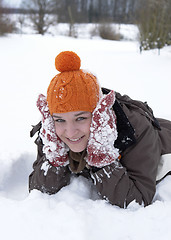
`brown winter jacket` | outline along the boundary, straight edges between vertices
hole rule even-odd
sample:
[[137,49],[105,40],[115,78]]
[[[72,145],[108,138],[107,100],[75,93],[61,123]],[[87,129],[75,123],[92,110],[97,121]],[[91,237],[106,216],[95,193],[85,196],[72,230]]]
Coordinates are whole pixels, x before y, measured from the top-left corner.
[[[161,155],[171,153],[171,122],[163,119],[155,119],[151,110],[147,105],[139,101],[135,101],[131,99],[126,95],[122,96],[118,93],[116,93],[116,100],[113,108],[117,118],[117,123],[118,137],[115,143],[115,147],[119,148],[121,156],[119,169],[114,163],[102,168],[97,168],[93,167],[89,169],[85,167],[78,175],[82,175],[92,180],[100,196],[114,205],[125,207],[134,200],[140,204],[149,205],[152,201],[154,194],[155,194],[157,169]],[[73,174],[70,169],[69,165],[62,167],[53,167],[48,161],[42,150],[43,145],[39,136],[35,142],[38,147],[38,151],[37,160],[34,162],[33,167],[34,171],[29,175],[29,190],[37,189],[48,194],[55,194],[63,187],[70,183],[70,179]],[[42,123],[40,123],[34,127],[31,133],[32,137],[40,128]],[[110,91],[104,88],[102,93],[106,94]],[[45,171],[42,165],[46,166],[47,170]]]

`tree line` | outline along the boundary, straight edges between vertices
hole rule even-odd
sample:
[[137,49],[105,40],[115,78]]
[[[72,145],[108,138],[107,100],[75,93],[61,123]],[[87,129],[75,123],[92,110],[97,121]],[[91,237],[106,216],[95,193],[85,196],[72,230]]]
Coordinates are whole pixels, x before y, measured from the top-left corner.
[[14,9],[16,8],[10,9],[9,7],[3,8],[3,11],[8,13],[13,12],[21,13],[25,12],[27,13],[32,12],[36,13],[39,12],[40,8],[45,12],[51,14],[57,14],[59,22],[65,22],[65,23],[70,21],[70,11],[74,17],[74,21],[77,23],[88,23],[104,21],[112,21],[126,23],[133,23],[135,19],[136,13],[141,0],[23,0],[21,5],[19,9]]

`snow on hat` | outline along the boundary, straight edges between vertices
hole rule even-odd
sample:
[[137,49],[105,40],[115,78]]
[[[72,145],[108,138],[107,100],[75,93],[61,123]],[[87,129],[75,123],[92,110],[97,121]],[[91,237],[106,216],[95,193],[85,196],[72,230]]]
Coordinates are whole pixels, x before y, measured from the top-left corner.
[[93,112],[99,100],[100,96],[100,87],[98,83],[97,78],[92,74],[88,72],[84,71],[80,69],[81,63],[79,56],[75,53],[71,51],[64,51],[59,54],[55,59],[55,64],[56,68],[60,73],[55,76],[51,81],[48,88],[47,93],[47,99],[49,110],[51,115],[54,113],[62,113],[76,111],[84,111]]

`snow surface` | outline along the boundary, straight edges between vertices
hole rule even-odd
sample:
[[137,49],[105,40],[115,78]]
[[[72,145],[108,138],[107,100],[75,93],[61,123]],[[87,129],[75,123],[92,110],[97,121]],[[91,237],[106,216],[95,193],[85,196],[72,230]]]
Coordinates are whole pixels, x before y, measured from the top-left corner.
[[171,175],[159,184],[153,204],[145,208],[133,202],[129,205],[128,209],[122,209],[110,205],[104,201],[99,199],[90,183],[84,178],[73,179],[71,184],[61,190],[58,194],[50,196],[35,190],[28,194],[28,176],[32,169],[32,164],[36,157],[36,147],[33,139],[29,139],[29,132],[32,124],[36,124],[40,118],[40,114],[36,106],[36,101],[39,93],[46,94],[46,90],[50,81],[57,72],[54,66],[54,58],[61,50],[73,50],[82,58],[82,68],[90,71],[96,75],[103,86],[114,89],[122,94],[127,94],[133,98],[148,102],[157,117],[171,119],[170,102],[170,85],[171,47],[164,47],[159,57],[157,50],[144,52],[140,55],[137,41],[124,41],[120,42],[86,38],[74,39],[63,36],[42,36],[28,34],[30,35],[11,35],[0,38],[0,54],[1,78],[0,99],[1,119],[0,130],[1,134],[0,143],[0,211],[1,215],[0,222],[0,238],[4,240],[61,239],[79,240],[90,239],[140,240],[150,239],[161,240],[169,240],[171,235]]

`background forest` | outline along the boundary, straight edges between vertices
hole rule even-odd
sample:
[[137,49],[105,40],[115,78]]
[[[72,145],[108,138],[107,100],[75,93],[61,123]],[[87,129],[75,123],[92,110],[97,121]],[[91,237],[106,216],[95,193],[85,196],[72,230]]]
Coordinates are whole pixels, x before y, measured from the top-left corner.
[[[48,32],[49,28],[52,26],[56,26],[60,23],[69,23],[69,31],[68,35],[72,37],[77,37],[75,28],[75,24],[86,23],[96,23],[96,28],[92,34],[97,34],[104,39],[117,40],[121,40],[122,38],[121,34],[110,27],[112,23],[133,24],[137,25],[139,30],[139,41],[141,50],[146,50],[156,48],[160,49],[165,46],[171,44],[171,0],[26,0],[22,0],[19,8],[11,8],[8,4],[8,0],[0,0],[0,35],[12,32],[21,32],[24,25],[28,24],[28,19],[31,28],[33,28],[36,33],[43,35]],[[17,15],[14,21],[12,15]]]

